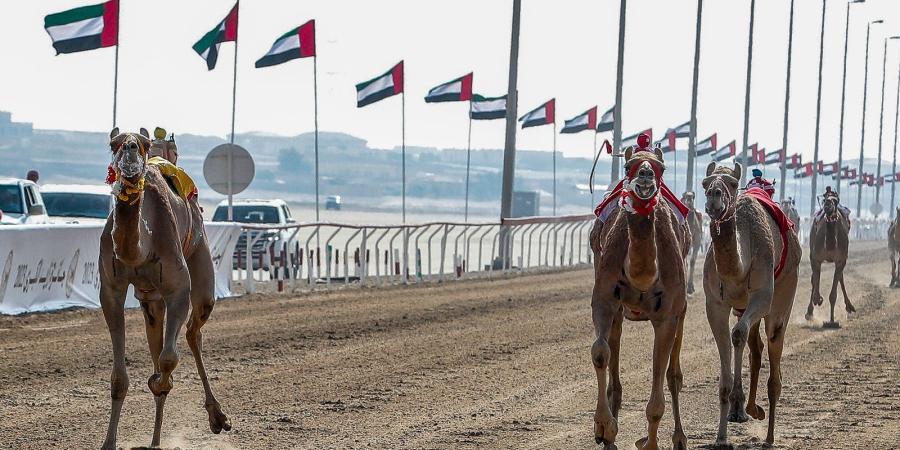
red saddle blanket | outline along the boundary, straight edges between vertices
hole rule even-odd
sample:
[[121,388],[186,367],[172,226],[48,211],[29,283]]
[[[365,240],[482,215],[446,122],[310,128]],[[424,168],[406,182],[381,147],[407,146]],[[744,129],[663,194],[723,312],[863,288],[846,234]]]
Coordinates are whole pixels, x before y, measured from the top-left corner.
[[783,244],[779,261],[775,269],[774,277],[777,279],[780,275],[785,265],[788,249],[788,243],[787,234],[789,230],[793,229],[795,225],[779,206],[766,192],[759,188],[754,187],[746,190],[743,195],[749,196],[757,200],[768,212],[776,222],[778,224]]

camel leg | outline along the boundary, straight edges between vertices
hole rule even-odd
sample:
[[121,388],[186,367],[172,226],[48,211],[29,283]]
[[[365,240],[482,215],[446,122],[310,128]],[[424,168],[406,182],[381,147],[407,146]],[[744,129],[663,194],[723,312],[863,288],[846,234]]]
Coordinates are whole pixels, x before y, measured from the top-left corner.
[[888,287],[895,287],[897,283],[897,270],[896,253],[894,249],[890,249],[891,271],[891,280]]
[[756,322],[750,330],[748,343],[750,352],[750,383],[748,401],[746,408],[747,414],[756,419],[761,420],[765,418],[764,410],[756,404],[759,375],[761,364],[761,356],[763,348],[763,343],[759,331],[760,323]]
[[662,417],[665,411],[664,380],[670,356],[673,350],[676,333],[677,324],[675,320],[670,321],[654,324],[654,339],[651,390],[650,398],[646,408],[646,415],[648,423],[648,435],[635,442],[636,447],[641,450],[658,450],[658,428]]
[[211,388],[206,371],[202,356],[202,334],[201,329],[208,319],[215,305],[214,290],[214,268],[208,252],[196,251],[188,262],[191,276],[191,303],[192,307],[191,314],[187,327],[186,338],[195,360],[196,365],[205,393],[205,408],[208,412],[210,429],[214,434],[219,434],[222,430],[231,431],[230,421],[224,413]]
[[113,352],[113,366],[110,380],[111,386],[111,413],[106,437],[101,449],[108,450],[116,450],[117,428],[123,405],[129,386],[129,380],[125,363],[125,337],[124,308],[126,289],[114,289],[105,283],[101,285],[100,298],[103,314],[109,330]]
[[598,399],[594,417],[594,433],[596,443],[604,445],[606,450],[617,449],[614,443],[618,430],[617,420],[613,415],[606,395],[607,387],[607,369],[611,359],[611,350],[608,341],[615,314],[619,313],[621,306],[612,304],[613,300],[601,297],[600,286],[595,284],[592,303],[592,315],[597,337],[591,348],[591,355],[598,383]]
[[674,420],[674,430],[672,438],[673,444],[673,450],[687,450],[687,440],[681,423],[679,394],[683,386],[683,375],[680,363],[680,354],[683,336],[684,315],[683,313],[678,317],[675,338],[669,362],[669,367],[667,371],[667,377],[668,387],[671,395]]
[[814,305],[820,305],[823,301],[819,289],[821,265],[821,262],[811,260],[811,270],[812,268],[811,283],[812,286],[810,300],[805,317],[806,320],[811,320],[813,316]]
[[692,295],[695,291],[694,284],[694,276],[695,264],[699,250],[699,246],[697,247],[693,247],[691,254],[689,270],[689,275],[687,281],[687,293]]
[[622,391],[622,387],[620,379],[620,361],[619,354],[623,322],[624,318],[621,306],[619,310],[616,314],[615,313],[608,342],[610,348],[609,369],[610,382],[607,388],[607,396],[613,417],[618,418],[618,414],[621,407]]
[[833,279],[831,290],[829,295],[830,307],[830,322],[835,323],[834,311],[838,293],[838,287],[843,272],[844,266],[847,262],[836,261],[834,270]]
[[773,318],[773,316],[766,317],[766,334],[769,341],[768,352],[770,367],[770,373],[768,383],[769,418],[766,442],[771,446],[774,442],[775,409],[781,394],[782,386],[781,362],[784,340],[784,336],[786,332],[787,322],[786,318]]
[[156,411],[153,436],[151,443],[151,447],[159,446],[164,406],[168,394],[173,386],[172,374],[179,362],[179,358],[176,347],[178,335],[187,317],[190,303],[190,283],[188,279],[178,285],[187,287],[168,295],[163,296],[166,303],[166,312],[164,324],[164,334],[163,347],[159,357],[159,373],[152,375],[148,381],[148,387],[156,398]]
[[733,386],[733,377],[730,367],[732,356],[732,349],[730,340],[729,323],[730,307],[719,299],[710,298],[712,294],[709,289],[705,289],[707,298],[706,308],[708,321],[717,346],[720,360],[719,400],[720,406],[720,417],[717,435],[715,443],[716,447],[727,447],[727,419],[729,404],[729,399]]
[[748,421],[749,417],[744,410],[745,397],[742,387],[742,362],[743,350],[747,343],[751,326],[759,322],[768,312],[772,301],[773,291],[773,285],[769,285],[750,290],[747,309],[732,329],[731,336],[734,352],[733,364],[734,378],[734,386],[731,393],[731,409],[728,417],[729,421],[741,423]]
[[855,308],[850,301],[846,289],[845,285],[844,280],[843,266],[842,266],[839,279],[844,300],[845,304],[845,308],[848,314],[857,312]]
[[144,301],[140,302],[143,313],[145,323],[145,327],[151,359],[154,367],[154,373],[159,373],[159,356],[162,350],[163,336],[163,321],[165,314],[165,303],[160,300],[153,300],[151,301]]

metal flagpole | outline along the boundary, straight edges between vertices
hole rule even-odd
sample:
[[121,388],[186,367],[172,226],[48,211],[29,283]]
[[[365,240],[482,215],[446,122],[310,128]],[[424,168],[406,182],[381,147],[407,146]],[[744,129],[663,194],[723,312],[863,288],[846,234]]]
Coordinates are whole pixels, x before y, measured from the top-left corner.
[[839,135],[838,161],[839,175],[837,179],[836,192],[840,195],[842,180],[842,174],[839,174],[843,167],[843,135],[845,108],[846,88],[847,59],[848,55],[849,28],[850,8],[853,3],[860,3],[865,0],[853,0],[848,3],[846,12],[845,27],[845,40],[843,66],[843,73],[842,90]]
[[464,214],[465,222],[468,222],[468,211],[469,197],[470,175],[470,166],[471,144],[472,127],[471,106],[471,100],[470,103],[470,109],[468,125],[467,151],[466,172],[465,199]]
[[859,164],[858,168],[860,180],[857,191],[857,218],[861,218],[862,192],[862,177],[864,170],[864,154],[865,132],[867,98],[868,60],[870,36],[871,25],[883,23],[883,20],[870,21],[867,25],[866,45],[865,60],[863,100],[862,122],[861,137]]
[[752,68],[752,58],[754,25],[755,13],[755,0],[751,0],[751,6],[749,30],[747,63],[746,74],[745,103],[744,113],[743,136],[741,157],[743,168],[740,182],[742,186],[747,178],[748,161],[747,157],[748,143],[749,125],[750,103],[751,78]]
[[117,16],[116,20],[117,24],[116,29],[116,40],[114,62],[114,81],[113,104],[113,128],[116,128],[117,118],[117,83],[118,79],[119,43],[119,38],[120,10],[118,5],[116,11]]
[[[820,36],[820,47],[818,73],[818,87],[816,113],[816,122],[814,144],[814,150],[813,161],[818,165],[819,157],[820,127],[821,109],[823,59],[825,22],[826,0],[822,0],[822,20]],[[810,210],[815,211],[817,204],[817,199],[816,195],[818,187],[817,185],[818,177],[818,170],[814,170],[811,182],[811,205]]]
[[320,178],[319,171],[319,149],[318,116],[317,78],[317,56],[313,55],[313,62],[314,88],[314,134],[315,174],[316,218],[317,223],[320,221],[320,201],[319,182]]
[[687,170],[685,190],[694,191],[694,182],[696,167],[696,148],[697,126],[697,104],[699,75],[700,45],[702,17],[702,10],[703,0],[697,0],[698,2],[696,25],[694,65],[693,70],[692,93],[690,128],[689,143],[687,159]]
[[[553,215],[556,216],[557,212],[557,185],[556,162],[556,125],[555,118],[554,116],[553,131]],[[595,143],[596,141],[596,132],[595,134]]]
[[781,176],[780,199],[784,200],[785,197],[787,164],[787,148],[789,121],[789,111],[790,89],[791,73],[792,51],[793,30],[794,22],[794,0],[791,0],[789,26],[789,32],[786,81],[783,127],[783,141],[781,153]]
[[897,167],[897,149],[898,125],[900,125],[900,70],[898,70],[898,79],[897,98],[895,106],[895,128],[893,152],[892,175],[895,181],[891,184],[891,190],[890,217],[894,219],[895,209],[895,193],[897,181],[896,179]]
[[[619,23],[617,65],[616,92],[615,96],[614,115],[613,145],[617,154],[620,150],[622,135],[622,101],[623,79],[624,55],[624,48],[626,17],[626,6],[627,0],[620,0]],[[611,163],[611,174],[610,183],[608,189],[612,189],[617,183],[619,177],[618,164],[614,156]]]
[[[401,149],[402,155],[402,223],[406,224],[406,174],[405,151],[405,88],[403,93],[401,92],[401,110],[402,134],[401,141],[402,147]],[[405,83],[405,73],[404,74],[404,85]],[[405,66],[403,71],[405,72]]]
[[[235,136],[235,124],[236,102],[236,83],[237,73],[238,51],[238,46],[239,34],[235,36],[235,46],[233,72],[233,91],[232,114],[230,144],[234,144]],[[228,153],[228,195],[228,221],[233,221],[233,154],[230,150]],[[235,3],[239,13],[239,1]]]
[[[516,148],[517,84],[520,24],[521,0],[513,0],[510,53],[508,83],[507,100],[506,128],[503,163],[501,199],[501,219],[511,217],[512,198],[514,185],[515,159]],[[500,247],[500,261],[505,268],[510,259],[508,240],[509,227],[501,226],[499,239]]]
[[880,115],[878,153],[876,175],[876,180],[880,180],[876,184],[875,197],[875,203],[880,204],[880,197],[881,185],[880,181],[881,174],[881,161],[883,137],[884,113],[885,91],[887,68],[886,62],[888,41],[900,37],[900,36],[896,36],[887,38],[885,38],[884,43],[883,71],[882,82],[882,89]]

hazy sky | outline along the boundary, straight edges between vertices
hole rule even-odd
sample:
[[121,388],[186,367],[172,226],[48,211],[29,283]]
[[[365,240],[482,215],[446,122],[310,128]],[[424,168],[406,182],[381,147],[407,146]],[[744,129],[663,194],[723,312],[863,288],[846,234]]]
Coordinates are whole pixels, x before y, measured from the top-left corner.
[[[422,98],[429,88],[473,70],[475,91],[490,96],[506,93],[511,0],[377,0],[311,0],[307,1],[243,0],[240,11],[236,129],[290,135],[313,130],[312,59],[295,60],[276,67],[254,69],[253,64],[281,34],[312,18],[317,19],[320,130],[346,132],[368,140],[372,146],[386,148],[400,145],[400,97],[394,97],[358,110],[355,105],[355,84],[381,74],[402,58],[406,64],[407,145],[465,148],[467,103],[425,104]],[[119,90],[119,126],[126,130],[161,125],[174,132],[225,136],[230,131],[233,43],[222,44],[217,68],[211,72],[190,46],[227,14],[233,0],[121,0]],[[0,5],[0,109],[14,112],[14,120],[34,122],[36,128],[105,131],[110,128],[114,48],[56,56],[43,26],[44,15],[89,3],[93,0],[3,1]],[[523,0],[519,74],[520,114],[556,96],[558,124],[596,104],[601,113],[614,103],[618,0]],[[627,12],[623,128],[627,135],[652,125],[657,134],[689,119],[696,0],[629,0]],[[707,0],[704,5],[698,122],[700,138],[718,130],[720,145],[741,138],[750,0]],[[872,0],[852,7],[849,47],[845,149],[854,158],[859,149],[866,25],[873,18],[885,18],[885,24],[872,26],[866,150],[873,157],[877,151],[884,36],[900,34],[900,0]],[[771,150],[781,147],[789,0],[757,1],[750,128],[751,139]],[[795,30],[789,151],[813,155],[821,0],[796,0]],[[837,153],[846,0],[827,0],[820,153],[823,160],[835,160]],[[884,152],[892,152],[900,41],[889,43]],[[503,120],[474,123],[473,148],[503,147]],[[553,141],[550,126],[518,131],[518,148],[549,149]],[[558,148],[568,155],[591,156],[592,137],[586,133],[558,136]]]

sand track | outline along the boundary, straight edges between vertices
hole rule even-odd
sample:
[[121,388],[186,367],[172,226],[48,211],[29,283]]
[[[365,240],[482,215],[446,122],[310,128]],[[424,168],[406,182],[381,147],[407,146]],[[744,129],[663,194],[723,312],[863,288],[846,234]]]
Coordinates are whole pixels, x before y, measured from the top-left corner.
[[[182,358],[167,406],[163,442],[168,448],[595,448],[591,430],[596,384],[589,356],[592,334],[589,303],[592,271],[582,270],[404,288],[356,289],[314,294],[254,296],[219,303],[204,331],[204,353],[215,391],[235,426],[230,434],[213,435],[208,431],[200,383],[185,341],[178,343]],[[855,243],[845,280],[859,313],[848,320],[839,300],[841,330],[821,330],[828,309],[820,307],[812,324],[802,319],[809,297],[809,268],[805,261],[787,337],[783,368],[785,381],[776,433],[778,448],[900,448],[900,292],[886,288],[890,268],[884,243]],[[102,442],[108,417],[111,352],[105,324],[99,311],[70,311],[21,317],[0,317],[0,449],[95,448]],[[691,449],[708,444],[714,439],[717,416],[718,357],[705,317],[702,293],[690,298],[682,360],[685,374],[682,412]],[[644,409],[649,392],[651,327],[645,323],[625,323],[622,352],[623,404],[618,442],[624,450],[645,431]],[[151,371],[140,310],[127,312],[127,348],[130,389],[119,434],[121,447],[147,445],[152,429],[153,400],[145,382]],[[739,448],[762,448],[765,421],[730,425],[731,440]],[[760,404],[766,408],[765,382],[768,366],[764,357]],[[671,434],[671,412],[668,403],[661,436]],[[823,270],[823,289],[830,289],[831,266]]]

